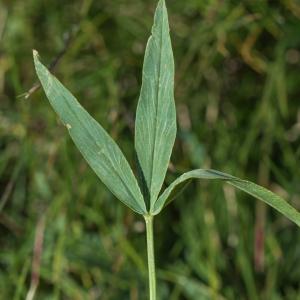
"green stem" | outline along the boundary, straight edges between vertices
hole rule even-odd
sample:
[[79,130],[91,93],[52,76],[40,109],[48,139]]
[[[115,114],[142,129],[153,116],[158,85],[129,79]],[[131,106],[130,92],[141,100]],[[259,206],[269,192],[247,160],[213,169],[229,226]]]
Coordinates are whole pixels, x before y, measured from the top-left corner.
[[148,263],[149,281],[149,299],[152,300],[156,300],[156,285],[155,264],[154,249],[153,228],[153,216],[149,215],[144,215],[146,226],[147,246]]

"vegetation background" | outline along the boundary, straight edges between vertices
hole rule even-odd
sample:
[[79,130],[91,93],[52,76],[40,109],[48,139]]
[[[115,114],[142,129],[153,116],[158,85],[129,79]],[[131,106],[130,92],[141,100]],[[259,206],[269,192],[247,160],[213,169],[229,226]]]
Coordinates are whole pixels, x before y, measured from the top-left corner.
[[[88,167],[49,105],[42,90],[22,95],[37,82],[32,60],[32,48],[38,49],[45,63],[55,65],[54,72],[90,112],[118,142],[128,158],[133,162],[133,123],[140,87],[144,49],[149,36],[156,0],[87,0],[75,1],[1,0],[0,7],[0,299],[30,299],[35,292],[35,299],[146,299],[147,273],[144,221],[113,197]],[[176,67],[176,101],[179,131],[166,184],[188,168],[212,167],[259,183],[278,193],[300,210],[300,2],[293,0],[268,1],[264,0],[227,1],[215,0],[167,0]],[[224,184],[195,180],[184,193],[156,218],[155,230],[160,299],[255,299],[293,300],[300,299],[300,230],[286,219],[252,198]]]

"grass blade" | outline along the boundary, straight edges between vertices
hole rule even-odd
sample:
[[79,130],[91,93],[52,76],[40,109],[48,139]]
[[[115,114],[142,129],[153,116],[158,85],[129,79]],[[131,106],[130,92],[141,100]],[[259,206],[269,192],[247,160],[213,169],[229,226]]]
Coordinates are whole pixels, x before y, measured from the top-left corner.
[[143,214],[146,212],[145,204],[137,182],[133,173],[127,161],[118,146],[103,128],[89,114],[79,103],[76,99],[48,70],[39,60],[37,52],[33,52],[36,71],[45,92],[50,103],[67,128],[72,139],[88,163],[102,181],[118,199],[138,213]]
[[270,191],[263,187],[249,181],[240,179],[231,175],[214,170],[198,169],[183,174],[170,185],[159,198],[156,202],[154,207],[153,214],[157,214],[169,203],[178,195],[178,192],[181,192],[183,187],[186,183],[192,179],[214,179],[223,180],[237,188],[261,200],[267,204],[274,208],[300,227],[300,213],[283,199],[279,196]]
[[152,34],[148,41],[145,54],[143,72],[142,87],[137,109],[135,128],[135,147],[137,154],[138,162],[141,169],[142,177],[141,183],[146,201],[152,207],[157,198],[165,177],[176,135],[176,112],[174,100],[174,62],[169,31],[169,27],[167,11],[165,1],[161,0],[158,4],[154,19],[154,24],[152,30]]

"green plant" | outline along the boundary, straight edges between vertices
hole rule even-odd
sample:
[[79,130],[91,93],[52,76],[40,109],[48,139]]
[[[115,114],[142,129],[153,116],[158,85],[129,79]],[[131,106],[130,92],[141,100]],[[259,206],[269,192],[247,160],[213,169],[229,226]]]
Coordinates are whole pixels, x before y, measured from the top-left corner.
[[137,163],[138,175],[136,179],[129,164],[118,146],[102,127],[84,109],[70,92],[55,78],[39,60],[37,52],[33,51],[34,61],[38,77],[51,104],[67,128],[72,139],[88,163],[102,181],[116,197],[133,210],[144,217],[146,225],[148,260],[150,300],[156,299],[156,283],[154,253],[153,222],[154,217],[182,191],[192,179],[215,179],[224,181],[245,192],[263,201],[277,210],[299,226],[300,226],[300,213],[280,197],[268,190],[256,184],[215,170],[199,169],[185,173],[172,183],[164,192],[160,193],[168,166],[176,134],[176,113],[173,93],[174,87],[174,63],[170,37],[167,12],[164,0],[160,0],[155,15],[152,33],[146,48],[143,71],[143,78],[140,97],[137,108],[135,128],[135,148],[137,156]]

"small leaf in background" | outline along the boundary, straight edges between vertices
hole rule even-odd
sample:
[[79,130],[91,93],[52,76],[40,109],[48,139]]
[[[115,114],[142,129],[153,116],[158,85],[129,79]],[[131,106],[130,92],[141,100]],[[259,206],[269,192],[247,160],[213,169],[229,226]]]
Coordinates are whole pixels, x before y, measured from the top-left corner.
[[188,182],[192,179],[216,179],[223,180],[237,188],[261,200],[274,208],[300,227],[300,213],[283,199],[279,196],[268,190],[256,184],[246,180],[243,180],[225,173],[220,172],[215,170],[197,169],[183,174],[170,185],[159,198],[156,202],[153,210],[153,214],[157,214],[180,193],[186,184]]
[[140,189],[133,173],[127,161],[118,146],[96,120],[91,117],[87,111],[83,108],[72,94],[55,78],[39,60],[37,52],[33,51],[36,71],[45,92],[50,103],[67,128],[72,139],[88,163],[102,181],[118,199],[138,213],[142,214],[146,213],[146,207]]
[[147,204],[150,200],[150,207],[152,207],[157,198],[163,183],[168,166],[176,134],[176,112],[174,100],[174,62],[169,31],[168,17],[165,2],[160,0],[156,11],[151,36],[147,44],[144,61],[141,92],[137,108],[135,128],[135,147],[139,166],[142,174],[141,185],[143,185],[143,191]]

